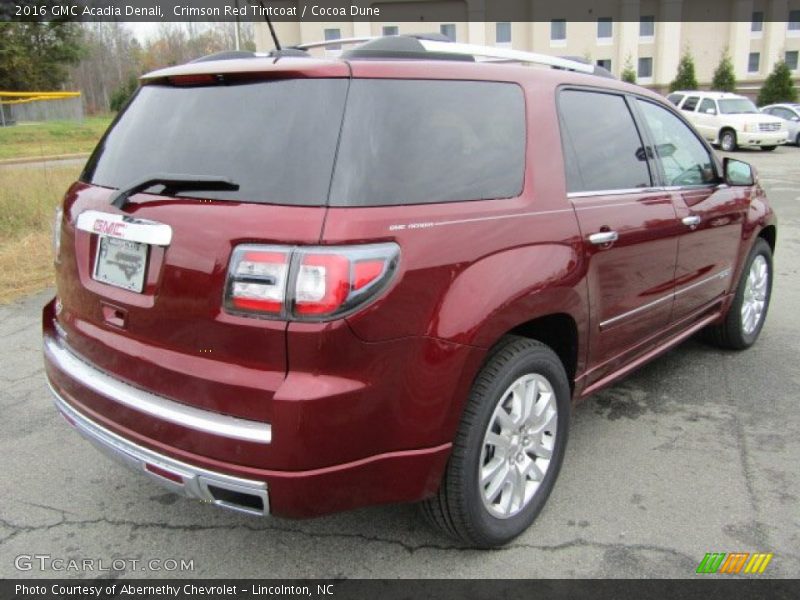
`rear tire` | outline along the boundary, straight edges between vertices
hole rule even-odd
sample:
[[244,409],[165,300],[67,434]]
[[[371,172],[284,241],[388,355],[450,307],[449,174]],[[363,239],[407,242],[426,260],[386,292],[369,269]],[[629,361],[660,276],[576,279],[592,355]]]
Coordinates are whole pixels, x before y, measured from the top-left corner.
[[720,132],[719,140],[720,138],[720,147],[722,151],[729,152],[734,152],[737,148],[737,139],[735,131],[729,129],[725,129]]
[[773,274],[771,249],[765,240],[759,238],[754,245],[747,259],[738,284],[733,301],[723,321],[706,330],[708,340],[721,348],[740,350],[748,348],[754,344],[760,333],[766,318],[770,300]]
[[474,382],[439,490],[435,496],[421,503],[422,514],[430,524],[447,534],[477,547],[488,548],[505,544],[526,530],[542,509],[555,483],[566,449],[571,394],[566,373],[557,355],[547,345],[526,338],[507,336],[495,348]]
[[795,145],[799,147],[800,147],[800,133],[798,133],[798,134],[795,141]]

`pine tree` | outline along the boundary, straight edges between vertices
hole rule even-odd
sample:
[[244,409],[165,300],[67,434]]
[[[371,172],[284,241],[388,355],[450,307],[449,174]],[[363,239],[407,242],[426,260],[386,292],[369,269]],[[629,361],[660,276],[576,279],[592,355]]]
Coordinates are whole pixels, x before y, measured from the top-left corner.
[[626,61],[625,66],[621,74],[621,80],[625,82],[632,83],[636,83],[637,78],[637,74],[633,66],[632,59],[630,55],[629,55]]
[[77,63],[83,54],[82,31],[79,24],[54,21],[50,22],[17,22],[3,23],[0,27],[0,89],[12,91],[43,90],[58,90],[66,80],[68,66]]
[[670,91],[683,90],[695,90],[699,87],[696,78],[694,60],[687,48],[681,58],[676,77],[670,84]]
[[736,82],[733,64],[727,48],[723,52],[720,62],[715,71],[712,82],[712,89],[716,91],[734,92],[736,87]]
[[783,102],[796,102],[798,98],[798,92],[793,83],[790,70],[784,61],[777,62],[772,72],[767,78],[759,93],[757,101],[758,105],[761,106]]

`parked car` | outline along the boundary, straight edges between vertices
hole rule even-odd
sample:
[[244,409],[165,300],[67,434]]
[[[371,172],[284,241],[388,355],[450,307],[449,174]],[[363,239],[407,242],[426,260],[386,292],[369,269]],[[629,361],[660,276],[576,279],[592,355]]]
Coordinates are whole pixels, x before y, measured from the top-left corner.
[[787,103],[785,104],[775,104],[767,106],[761,108],[761,112],[778,118],[783,120],[788,132],[788,139],[790,143],[794,143],[796,146],[800,146],[800,104],[796,103]]
[[770,151],[787,142],[787,130],[782,120],[760,113],[754,103],[744,96],[722,92],[678,91],[667,96],[669,101],[676,105],[707,141],[718,144],[723,151],[731,152],[740,147],[759,147],[763,150]]
[[[723,348],[745,349],[756,342],[769,309],[777,220],[754,171],[746,162],[719,158],[671,104],[641,87],[594,75],[588,65],[545,56],[399,36],[366,43],[333,59],[249,55],[232,60],[207,60],[152,72],[97,146],[78,181],[67,192],[55,228],[57,295],[43,311],[45,366],[56,405],[70,423],[100,448],[175,492],[248,514],[305,517],[388,502],[420,502],[424,516],[439,529],[481,548],[504,544],[525,530],[544,506],[564,459],[570,414],[576,404],[701,330]],[[475,60],[475,55],[549,65],[549,69]]]

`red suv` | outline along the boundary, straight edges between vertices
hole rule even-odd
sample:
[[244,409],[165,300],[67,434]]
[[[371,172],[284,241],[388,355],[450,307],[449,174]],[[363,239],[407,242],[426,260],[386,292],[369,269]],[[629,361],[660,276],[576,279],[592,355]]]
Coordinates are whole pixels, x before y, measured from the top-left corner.
[[[570,412],[575,404],[701,330],[725,347],[741,349],[754,344],[764,322],[770,295],[777,222],[750,166],[718,156],[671,105],[646,89],[596,75],[582,62],[400,36],[371,42],[330,60],[280,55],[204,60],[151,73],[108,131],[64,200],[56,231],[57,295],[43,313],[45,366],[57,407],[70,423],[98,446],[178,493],[250,514],[307,517],[371,504],[419,501],[430,522],[475,546],[503,544],[529,527],[550,493],[565,453]],[[556,68],[476,60],[476,54]]]

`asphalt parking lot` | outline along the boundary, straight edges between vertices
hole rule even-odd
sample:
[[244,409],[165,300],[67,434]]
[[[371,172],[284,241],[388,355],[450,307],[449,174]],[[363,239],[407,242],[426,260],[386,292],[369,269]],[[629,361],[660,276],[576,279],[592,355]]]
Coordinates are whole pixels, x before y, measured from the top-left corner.
[[[40,309],[52,293],[46,293],[0,308],[0,452],[3,467],[0,471],[0,577],[163,577],[491,577],[691,577],[706,552],[774,552],[764,577],[800,576],[800,363],[800,147],[780,147],[774,152],[744,151],[735,155],[756,165],[780,218],[772,306],[759,343],[747,352],[730,354],[691,340],[613,387],[595,396],[575,410],[565,464],[549,503],[534,526],[508,547],[491,552],[462,548],[426,528],[413,506],[378,507],[307,521],[249,518],[176,497],[103,457],[69,428],[53,407],[43,378],[39,327]],[[18,571],[16,556],[47,555],[55,559],[101,559],[106,567],[115,559],[192,561],[192,571],[172,572],[129,567],[121,571],[58,571],[33,562],[31,570]]]

